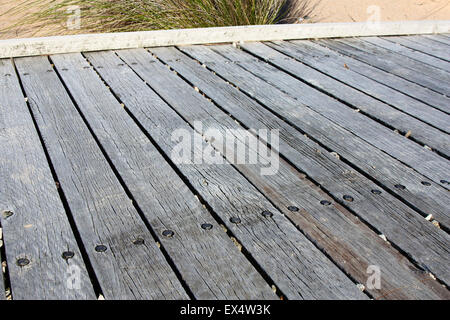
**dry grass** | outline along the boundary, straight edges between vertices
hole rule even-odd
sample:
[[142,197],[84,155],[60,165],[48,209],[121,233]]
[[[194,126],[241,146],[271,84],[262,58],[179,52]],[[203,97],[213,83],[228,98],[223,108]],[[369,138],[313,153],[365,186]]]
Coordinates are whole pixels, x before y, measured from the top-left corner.
[[[9,28],[28,26],[32,25],[37,34],[44,28],[49,29],[50,33],[112,32],[137,31],[182,28],[216,27],[220,26],[253,25],[284,23],[295,23],[300,19],[311,15],[317,3],[313,5],[310,0],[47,0],[22,0],[11,10],[3,14],[21,14],[23,18]],[[81,10],[81,30],[67,31],[67,20],[74,13],[66,9],[71,6],[78,6]]]

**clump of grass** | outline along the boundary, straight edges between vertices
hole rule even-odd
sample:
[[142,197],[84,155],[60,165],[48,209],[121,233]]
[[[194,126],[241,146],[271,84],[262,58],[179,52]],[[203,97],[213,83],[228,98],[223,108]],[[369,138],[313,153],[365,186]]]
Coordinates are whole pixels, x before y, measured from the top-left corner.
[[316,5],[312,5],[310,0],[46,0],[24,0],[12,12],[28,11],[16,26],[33,25],[36,31],[45,26],[51,26],[51,31],[67,33],[66,22],[74,12],[67,10],[73,6],[78,6],[81,10],[81,29],[76,32],[113,32],[136,31],[163,29],[211,27],[243,25],[255,25],[281,23],[293,23],[306,16],[310,16]]

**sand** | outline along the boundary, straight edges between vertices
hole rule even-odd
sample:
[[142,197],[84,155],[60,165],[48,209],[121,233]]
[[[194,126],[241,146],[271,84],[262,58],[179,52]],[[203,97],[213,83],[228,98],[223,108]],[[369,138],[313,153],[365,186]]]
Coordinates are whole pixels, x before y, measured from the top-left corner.
[[[450,0],[320,0],[311,0],[318,2],[315,12],[312,16],[303,21],[310,22],[360,22],[377,19],[382,21],[423,20],[450,20]],[[20,38],[34,36],[42,36],[68,34],[70,32],[52,31],[51,25],[39,31],[31,27],[15,27],[7,31],[3,29],[21,20],[20,15],[7,14],[6,16],[1,16],[1,14],[21,1],[17,0],[0,0],[0,35],[0,39],[15,38]]]

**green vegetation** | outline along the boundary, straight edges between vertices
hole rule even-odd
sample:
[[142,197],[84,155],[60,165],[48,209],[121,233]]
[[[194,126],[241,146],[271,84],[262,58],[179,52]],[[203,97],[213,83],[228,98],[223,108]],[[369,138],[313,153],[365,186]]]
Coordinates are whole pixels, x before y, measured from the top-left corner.
[[66,10],[72,6],[78,6],[81,10],[81,31],[88,32],[112,32],[135,31],[163,29],[209,27],[243,25],[255,25],[281,23],[293,23],[306,16],[310,16],[315,6],[311,4],[310,0],[46,0],[24,0],[11,11],[16,13],[25,12],[24,16],[15,26],[33,25],[36,31],[51,25],[52,31],[65,31],[67,20],[74,12]]

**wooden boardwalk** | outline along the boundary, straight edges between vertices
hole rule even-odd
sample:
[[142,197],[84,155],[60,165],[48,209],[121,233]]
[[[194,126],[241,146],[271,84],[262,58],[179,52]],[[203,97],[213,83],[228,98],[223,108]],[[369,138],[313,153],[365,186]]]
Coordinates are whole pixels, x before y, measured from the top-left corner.
[[[450,299],[450,192],[450,34],[438,35],[260,42],[151,48],[0,59],[0,206],[1,248],[0,299],[148,299]],[[220,137],[230,137],[245,143],[248,158],[259,160],[239,162]],[[195,144],[187,141],[189,163],[181,163],[173,156],[182,143],[173,134],[191,132]],[[274,174],[261,174],[275,159],[279,161]],[[213,164],[197,157],[205,150],[217,160]],[[279,138],[265,135],[263,129],[277,130]],[[260,146],[270,144],[270,155]]]

